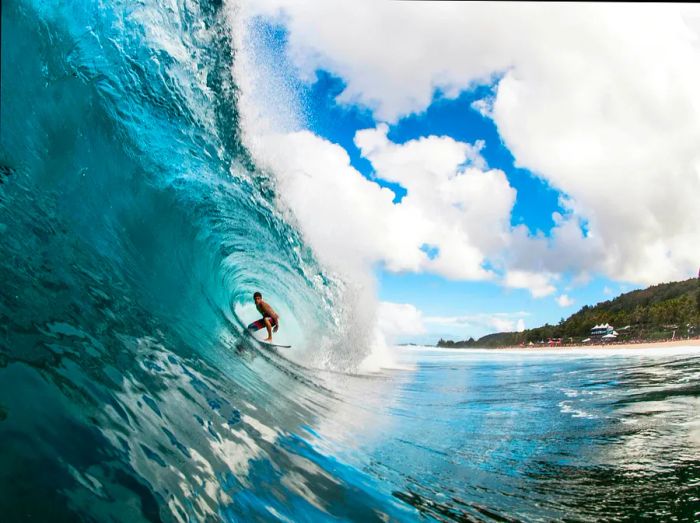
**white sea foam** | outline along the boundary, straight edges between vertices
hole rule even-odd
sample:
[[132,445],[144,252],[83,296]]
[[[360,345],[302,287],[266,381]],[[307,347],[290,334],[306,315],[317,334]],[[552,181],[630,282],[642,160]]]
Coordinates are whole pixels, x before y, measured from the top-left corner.
[[[265,39],[255,32],[260,30],[259,21],[252,15],[246,1],[230,5],[229,22],[236,52],[233,74],[240,90],[238,102],[243,140],[259,167],[270,173],[279,184],[285,173],[276,172],[269,164],[271,137],[304,129],[304,111],[299,100],[298,86],[288,80],[294,76],[281,65],[278,55],[271,61],[274,51],[259,43]],[[304,336],[302,332],[294,332],[295,352],[288,356],[297,362],[308,366],[355,372],[376,372],[382,369],[399,367],[392,349],[382,335],[377,326],[377,310],[376,285],[370,267],[347,263],[347,257],[324,251],[321,261],[327,275],[339,282],[330,313],[335,332],[318,332]],[[278,209],[288,221],[298,229],[308,242],[305,230],[295,216],[295,209],[286,198],[286,191],[278,186]]]
[[588,412],[581,409],[578,409],[573,406],[573,402],[569,401],[562,401],[557,404],[560,408],[560,412],[564,414],[570,414],[576,418],[581,418],[596,419],[598,416]]

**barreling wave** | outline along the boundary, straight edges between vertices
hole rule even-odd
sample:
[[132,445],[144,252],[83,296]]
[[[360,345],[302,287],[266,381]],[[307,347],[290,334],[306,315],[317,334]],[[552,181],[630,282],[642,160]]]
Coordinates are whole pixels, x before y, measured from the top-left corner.
[[[304,480],[318,474],[313,452],[292,432],[333,397],[300,366],[255,348],[244,335],[252,292],[259,289],[281,314],[284,335],[307,360],[300,363],[352,371],[365,355],[365,349],[337,350],[343,335],[342,283],[324,274],[298,232],[276,212],[274,180],[257,169],[243,146],[236,105],[237,87],[230,73],[234,52],[219,1],[163,2],[47,2],[40,0],[16,0],[3,3],[0,204],[0,433],[4,445],[0,458],[1,503],[5,517],[47,519],[188,520],[280,517],[288,510],[320,510],[303,486]],[[348,493],[360,515],[372,499],[351,488]],[[349,479],[335,478],[324,489],[348,489]],[[279,484],[280,488],[249,493],[250,484]],[[304,455],[304,467],[288,461],[295,454]],[[285,475],[294,473],[294,482],[284,482]]]
[[[249,302],[252,290],[261,290],[280,310],[294,342],[301,343],[319,331],[338,326],[340,319],[332,313],[339,286],[323,274],[297,232],[275,212],[273,180],[256,170],[241,143],[235,104],[236,88],[230,75],[233,52],[215,2],[189,5],[187,9],[169,9],[148,3],[119,2],[108,9],[95,5],[59,6],[38,2],[32,6],[7,6],[5,73],[3,85],[3,164],[9,174],[4,192],[7,235],[21,240],[14,248],[19,256],[26,254],[26,242],[40,236],[51,243],[50,265],[94,265],[97,273],[108,275],[110,284],[127,287],[121,294],[170,326],[195,345],[210,343],[214,325],[226,319],[237,336],[245,320],[235,315],[236,305]],[[25,288],[41,281],[44,271],[35,267]],[[81,254],[87,261],[74,263]],[[114,299],[111,287],[104,291]]]

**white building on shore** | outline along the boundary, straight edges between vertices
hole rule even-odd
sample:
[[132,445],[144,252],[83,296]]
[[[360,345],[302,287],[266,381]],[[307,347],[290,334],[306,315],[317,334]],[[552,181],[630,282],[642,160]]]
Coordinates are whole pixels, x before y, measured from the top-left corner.
[[605,324],[595,325],[591,330],[590,334],[591,338],[603,338],[605,335],[610,337],[618,335],[614,330],[613,326],[606,323]]

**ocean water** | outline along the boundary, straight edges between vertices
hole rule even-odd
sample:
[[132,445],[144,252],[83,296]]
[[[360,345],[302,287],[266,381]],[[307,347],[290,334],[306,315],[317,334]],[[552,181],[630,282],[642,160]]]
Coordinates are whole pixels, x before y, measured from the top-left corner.
[[[489,521],[698,520],[700,490],[700,357],[696,347],[671,353],[629,352],[619,355],[593,351],[573,354],[396,349],[400,368],[363,375],[357,371],[370,350],[347,305],[344,285],[321,270],[299,232],[276,210],[274,178],[258,169],[242,144],[233,61],[229,5],[218,1],[63,2],[10,0],[2,4],[2,68],[0,132],[0,521]],[[253,290],[260,290],[284,318],[278,340],[294,344],[292,351],[265,351],[244,335]]]

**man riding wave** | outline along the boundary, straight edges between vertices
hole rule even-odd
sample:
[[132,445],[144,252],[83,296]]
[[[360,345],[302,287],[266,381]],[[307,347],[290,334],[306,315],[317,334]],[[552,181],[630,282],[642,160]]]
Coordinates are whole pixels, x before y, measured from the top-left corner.
[[269,336],[262,341],[268,342],[272,342],[272,331],[277,332],[279,325],[279,317],[269,304],[263,301],[261,293],[256,291],[253,295],[257,310],[262,314],[262,318],[250,324],[247,328],[253,332],[265,327],[266,329]]

